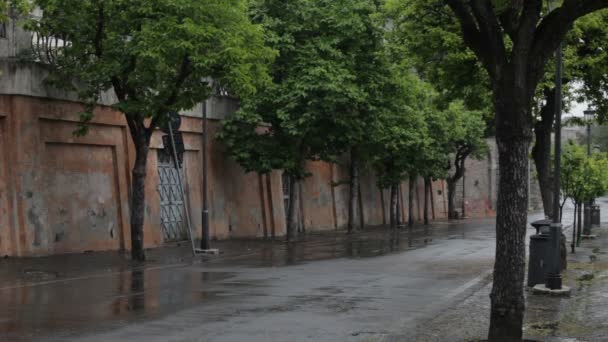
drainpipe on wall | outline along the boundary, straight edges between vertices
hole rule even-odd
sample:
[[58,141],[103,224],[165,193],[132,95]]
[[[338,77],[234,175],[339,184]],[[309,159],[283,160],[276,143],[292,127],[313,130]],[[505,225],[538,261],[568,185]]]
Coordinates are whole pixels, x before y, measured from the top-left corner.
[[207,159],[207,142],[208,138],[207,125],[207,102],[205,99],[202,103],[202,132],[203,136],[202,147],[202,157],[203,189],[202,227],[201,249],[206,250],[210,249],[209,226],[208,193]]

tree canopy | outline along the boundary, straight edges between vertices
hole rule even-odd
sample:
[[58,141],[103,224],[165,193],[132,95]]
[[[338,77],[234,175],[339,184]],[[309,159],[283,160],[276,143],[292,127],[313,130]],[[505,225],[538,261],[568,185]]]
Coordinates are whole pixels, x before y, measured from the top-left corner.
[[[44,42],[34,47],[37,59],[51,66],[50,82],[59,87],[77,92],[80,98],[89,105],[80,117],[84,124],[92,119],[92,108],[99,100],[102,92],[110,92],[115,98],[114,108],[123,113],[135,146],[136,155],[132,173],[131,196],[131,227],[132,257],[137,260],[144,260],[143,233],[146,167],[151,136],[158,126],[167,121],[170,113],[193,108],[198,103],[206,99],[217,84],[235,95],[246,97],[255,93],[258,86],[267,83],[266,64],[275,54],[264,45],[262,26],[250,23],[246,0],[241,0],[105,0],[37,0],[36,4],[42,9],[43,16],[30,21],[27,25]],[[86,134],[86,125],[82,125],[79,133]]]
[[[267,44],[280,52],[271,69],[272,83],[253,99],[243,102],[243,109],[224,123],[220,139],[225,142],[231,154],[247,171],[268,172],[273,169],[282,169],[298,179],[306,175],[302,162],[309,159],[321,159],[330,160],[341,153],[351,145],[364,140],[367,122],[377,106],[381,106],[381,93],[384,89],[384,80],[388,75],[382,50],[382,29],[376,16],[378,7],[370,0],[346,1],[281,1],[266,0],[254,2],[253,18],[268,31]],[[266,129],[256,130],[257,126],[266,126]]]
[[604,153],[595,153],[590,157],[588,157],[585,150],[582,146],[573,144],[568,144],[563,155],[563,164],[561,170],[562,195],[564,199],[570,198],[576,203],[584,203],[589,202],[600,196],[604,195],[608,190],[608,159]]

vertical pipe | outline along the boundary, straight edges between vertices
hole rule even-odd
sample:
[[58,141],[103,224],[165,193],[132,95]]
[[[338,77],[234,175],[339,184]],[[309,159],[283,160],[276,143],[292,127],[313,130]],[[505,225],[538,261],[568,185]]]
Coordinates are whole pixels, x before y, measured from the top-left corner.
[[528,162],[528,210],[530,210],[530,200],[532,196],[532,191],[531,187],[532,183],[532,178],[531,174],[532,172],[532,163]]
[[203,197],[202,220],[202,230],[201,249],[206,250],[210,249],[209,226],[208,194],[207,151],[208,134],[207,123],[207,102],[205,99],[202,103],[202,135],[203,133],[202,149],[203,189]]
[[266,183],[267,199],[269,207],[269,211],[271,228],[271,238],[274,242],[276,235],[276,227],[275,222],[274,205],[272,195],[271,175],[270,173],[266,175]]
[[460,218],[465,218],[466,216],[466,170],[464,166],[464,161],[463,164],[462,188],[462,197],[463,195],[462,202],[462,217]]
[[432,219],[432,220],[436,220],[435,207],[434,195],[433,190],[433,184],[432,179],[429,185],[429,189],[431,205]]

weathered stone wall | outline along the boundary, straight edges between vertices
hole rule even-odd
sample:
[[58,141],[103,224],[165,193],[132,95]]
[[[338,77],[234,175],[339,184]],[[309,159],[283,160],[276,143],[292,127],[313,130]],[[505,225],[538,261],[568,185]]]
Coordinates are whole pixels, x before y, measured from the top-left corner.
[[[30,256],[89,251],[129,249],[130,245],[129,216],[129,191],[134,151],[122,114],[104,106],[97,109],[88,134],[83,137],[75,137],[72,133],[76,129],[81,106],[74,102],[16,95],[1,95],[0,100],[0,251],[4,255]],[[223,147],[213,139],[209,141],[209,189],[211,234],[213,238],[248,237],[283,236],[285,231],[285,214],[280,170],[268,175],[247,174],[227,156]],[[347,166],[310,161],[306,167],[312,175],[301,183],[300,224],[308,231],[334,230],[345,227],[347,221],[348,185],[338,183],[348,178]],[[185,144],[186,191],[194,230],[198,238],[201,233],[202,169],[202,150],[201,119],[184,116],[182,128]],[[163,147],[160,133],[156,132],[152,139],[147,172],[145,227],[145,247],[156,247],[164,244],[160,223],[160,199],[158,189],[158,151]],[[369,225],[382,225],[388,221],[388,191],[378,189],[373,175],[362,176],[361,203],[365,222]],[[415,207],[416,219],[420,221],[423,202],[423,186],[420,180]],[[441,203],[443,194],[437,193],[435,200],[436,219],[445,217]],[[401,187],[402,210],[407,214],[407,183]],[[210,137],[217,131],[220,121],[209,120]],[[434,188],[441,189],[439,181]]]
[[[464,195],[465,209],[465,215],[468,217],[485,217],[495,215],[499,175],[498,153],[496,144],[494,138],[488,138],[487,141],[489,148],[487,155],[481,159],[468,158],[465,164],[465,173],[464,182],[461,180],[458,185],[455,200],[457,209],[461,212],[462,204]],[[542,200],[533,161],[529,159],[530,166],[528,171],[529,193],[529,210],[538,210],[542,209]],[[464,184],[464,194],[463,193],[463,182]]]

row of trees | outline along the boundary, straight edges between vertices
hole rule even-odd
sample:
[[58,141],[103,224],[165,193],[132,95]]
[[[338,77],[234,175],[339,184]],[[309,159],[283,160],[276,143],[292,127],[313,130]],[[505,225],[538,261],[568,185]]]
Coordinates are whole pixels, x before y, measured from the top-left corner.
[[562,215],[565,202],[569,199],[574,203],[574,216],[572,243],[572,251],[574,252],[575,245],[580,241],[583,221],[582,218],[583,205],[590,203],[600,196],[604,195],[608,190],[608,156],[604,153],[593,153],[590,157],[582,146],[573,144],[569,144],[565,150],[562,161],[561,175],[560,179],[561,183],[562,201],[560,205]]
[[[118,100],[114,107],[124,113],[137,151],[131,193],[132,257],[143,261],[144,180],[148,148],[153,130],[167,119],[167,112],[191,108],[211,95],[212,80],[242,99],[243,109],[225,125],[221,137],[232,155],[249,171],[263,172],[283,168],[296,182],[307,176],[304,161],[318,159],[334,161],[347,152],[351,157],[351,208],[354,208],[359,169],[375,169],[383,187],[393,187],[403,180],[418,175],[426,178],[445,177],[449,159],[456,173],[465,157],[478,151],[462,139],[452,137],[452,114],[463,124],[493,117],[500,167],[499,195],[497,202],[497,242],[489,341],[521,341],[524,306],[523,286],[528,193],[527,186],[528,154],[533,135],[537,134],[535,158],[540,177],[549,176],[548,149],[554,101],[548,61],[570,32],[574,35],[572,58],[582,76],[571,76],[585,83],[583,96],[602,108],[606,92],[605,71],[605,13],[596,11],[608,7],[607,0],[556,0],[549,11],[550,0],[351,0],[250,0],[35,0],[45,15],[27,26],[40,37],[55,37],[36,47],[38,59],[51,64],[55,84],[77,91],[85,103],[94,104],[102,91],[113,92]],[[289,211],[292,232],[295,201]],[[83,121],[91,120],[91,113],[84,112]],[[466,132],[480,132],[477,125]]]
[[228,148],[229,154],[249,172],[267,173],[275,169],[285,170],[291,180],[287,225],[287,240],[292,239],[296,231],[295,210],[299,196],[297,183],[308,176],[305,166],[307,160],[341,161],[348,154],[350,175],[346,182],[350,188],[348,232],[358,229],[357,211],[360,173],[374,170],[381,188],[390,189],[390,220],[392,228],[398,224],[397,196],[399,184],[409,179],[411,183],[419,176],[429,183],[431,179],[448,178],[450,212],[454,211],[455,184],[462,176],[465,160],[470,154],[481,155],[485,149],[485,123],[482,111],[468,108],[463,100],[453,97],[446,99],[424,77],[412,60],[413,52],[406,53],[401,42],[404,35],[392,28],[391,9],[381,6],[381,2],[368,0],[310,1],[294,1],[267,0],[255,2],[252,10],[254,22],[265,27],[267,45],[278,51],[278,56],[270,66],[271,83],[252,98],[242,99],[243,109],[224,122],[219,138]]

